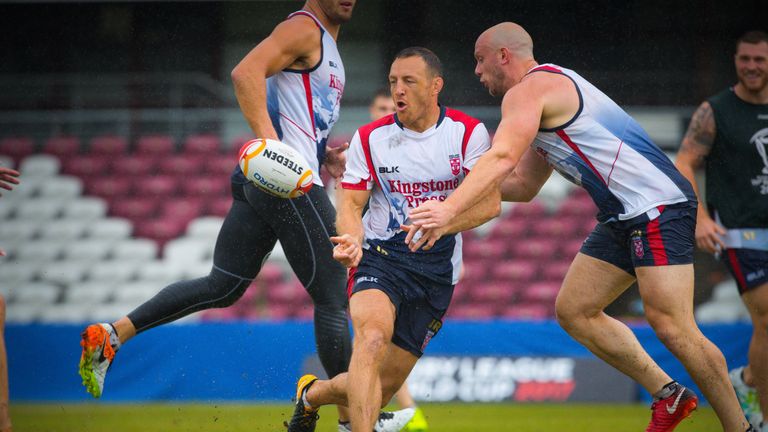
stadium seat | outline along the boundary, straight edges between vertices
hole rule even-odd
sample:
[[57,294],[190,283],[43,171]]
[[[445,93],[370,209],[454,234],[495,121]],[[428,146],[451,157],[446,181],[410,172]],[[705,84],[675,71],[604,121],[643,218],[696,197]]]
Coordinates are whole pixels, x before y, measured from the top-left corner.
[[212,322],[231,321],[236,320],[242,318],[238,310],[232,307],[225,308],[217,308],[205,310],[200,312],[200,319],[205,322]]
[[187,228],[187,232],[186,233],[188,237],[207,239],[216,239],[223,223],[223,218],[211,216],[204,217],[200,217],[191,221]]
[[70,241],[78,239],[84,236],[88,222],[87,220],[75,219],[59,219],[41,226],[39,233],[41,240],[46,242],[55,241]]
[[516,283],[527,282],[535,279],[539,270],[539,267],[535,261],[529,260],[502,260],[494,262],[490,265],[492,275],[497,279],[512,283]]
[[561,284],[558,282],[538,282],[526,286],[520,290],[520,295],[523,300],[530,302],[545,303],[554,305],[554,302],[560,289]]
[[212,257],[214,245],[208,239],[186,238],[182,237],[168,242],[163,251],[164,261],[177,264],[185,264],[198,263]]
[[109,167],[110,157],[105,155],[86,154],[66,158],[63,162],[63,172],[68,174],[77,176],[83,178],[95,177],[106,173]]
[[497,259],[502,258],[506,251],[510,240],[502,238],[494,238],[490,239],[468,242],[464,246],[464,252],[468,257],[479,258],[479,257]]
[[183,145],[182,150],[185,153],[191,154],[208,155],[213,154],[219,151],[221,147],[221,142],[218,135],[208,134],[204,134],[200,135],[191,135],[186,138]]
[[140,137],[136,145],[135,152],[136,154],[145,155],[169,155],[175,152],[175,145],[173,137],[166,135],[149,135]]
[[491,229],[491,235],[495,237],[504,237],[514,241],[528,236],[530,232],[530,224],[526,219],[513,217],[513,218],[508,217],[498,221]]
[[65,302],[67,303],[87,305],[91,307],[105,303],[111,296],[113,291],[111,283],[106,281],[100,281],[96,282],[86,282],[74,285],[68,288],[65,293]]
[[204,209],[205,204],[202,198],[196,197],[179,197],[161,203],[160,212],[160,216],[168,219],[184,221],[184,225],[193,219],[201,215]]
[[38,320],[41,314],[42,309],[44,309],[46,305],[28,304],[19,304],[7,308],[6,313],[6,321],[10,323],[19,324],[25,324],[34,322]]
[[266,294],[266,298],[270,306],[277,304],[287,305],[288,304],[299,304],[303,303],[303,297],[308,295],[301,285],[294,283],[287,282],[285,283],[276,284],[268,288]]
[[14,203],[14,205],[24,202],[39,195],[39,191],[49,179],[41,177],[28,176],[22,173],[20,180],[20,184],[14,186],[14,190],[10,191],[2,190],[2,199]]
[[547,238],[555,238],[560,239],[572,236],[574,231],[573,227],[569,220],[562,218],[547,217],[534,221],[531,225],[531,229],[534,235]]
[[263,283],[264,286],[269,287],[273,284],[285,283],[286,279],[286,275],[283,270],[281,266],[274,263],[267,262],[263,266],[259,272],[257,276],[257,280]]
[[113,250],[111,259],[119,261],[134,262],[146,262],[151,261],[157,257],[157,253],[158,247],[156,243],[150,240],[144,239],[132,239],[130,240],[125,240],[115,244]]
[[142,265],[137,268],[136,276],[137,280],[160,286],[165,286],[171,283],[182,280],[184,273],[184,269],[182,265],[178,265],[170,262],[162,261],[154,261]]
[[98,155],[110,155],[114,156],[121,155],[125,155],[128,151],[128,142],[124,137],[118,136],[108,135],[106,136],[102,136],[94,137],[90,142],[89,149],[90,153]]
[[94,222],[87,225],[85,236],[91,238],[96,238],[106,240],[118,240],[130,237],[133,230],[133,226],[128,220],[120,218],[109,218],[107,219],[101,219],[93,221]]
[[60,176],[53,177],[49,182],[43,184],[39,190],[39,194],[41,198],[60,200],[70,200],[76,198],[82,194],[83,188],[83,184],[79,178],[70,176]]
[[20,244],[14,253],[14,257],[25,262],[34,262],[44,264],[57,260],[62,257],[63,249],[63,245],[60,243],[45,241],[32,241]]
[[204,156],[181,154],[171,157],[167,157],[160,160],[158,165],[159,173],[188,179],[194,178],[204,171]]
[[597,213],[597,209],[591,198],[587,197],[585,198],[587,199],[568,197],[557,210],[557,215],[565,217],[584,218],[593,218]]
[[105,201],[99,198],[89,197],[80,197],[80,198],[66,202],[63,207],[62,212],[62,217],[66,219],[73,219],[95,223],[106,215],[107,211],[107,205]]
[[221,198],[213,199],[208,203],[206,212],[208,215],[220,217],[225,217],[229,211],[232,205],[232,200],[231,196]]
[[86,317],[86,322],[111,322],[117,318],[123,316],[131,311],[133,308],[129,305],[118,303],[105,303],[96,308],[92,308]]
[[54,155],[63,159],[75,155],[79,153],[81,145],[81,141],[78,137],[70,136],[60,136],[56,137],[52,137],[45,141],[42,148],[43,153]]
[[524,217],[530,220],[546,216],[547,212],[545,205],[539,200],[534,200],[527,203],[516,203],[510,212],[512,216],[519,217]]
[[40,270],[39,276],[42,280],[58,284],[69,285],[76,284],[82,280],[88,268],[92,263],[77,261],[58,261],[49,264]]
[[571,264],[571,260],[567,259],[564,259],[559,261],[549,262],[543,265],[541,276],[544,280],[555,282],[562,282]]
[[66,323],[71,324],[80,323],[84,324],[89,321],[88,318],[88,314],[92,308],[92,306],[87,304],[64,304],[52,305],[41,310],[38,320],[44,323]]
[[555,254],[558,248],[558,240],[554,239],[531,238],[521,242],[514,242],[510,250],[511,254],[516,258],[542,260],[551,259]]
[[134,236],[152,239],[160,246],[164,245],[168,241],[177,237],[182,234],[186,226],[187,219],[161,217],[153,219],[147,219],[136,225],[134,232]]
[[516,304],[505,307],[501,313],[500,316],[507,319],[526,320],[539,320],[554,317],[550,307],[541,304],[525,303],[523,304]]
[[156,199],[152,198],[139,197],[137,198],[117,199],[113,202],[111,204],[110,208],[112,215],[125,218],[130,220],[147,219],[155,216],[158,208],[158,203]]
[[12,201],[4,200],[0,199],[0,221],[5,221],[9,220],[16,211],[16,207]]
[[140,196],[147,197],[162,197],[169,196],[177,190],[178,186],[178,181],[175,177],[164,175],[158,175],[156,176],[136,179],[135,186],[135,193]]
[[14,159],[9,156],[4,155],[0,154],[0,166],[13,169],[16,165],[15,164]]
[[127,262],[120,260],[113,260],[109,261],[104,261],[92,264],[86,273],[85,278],[88,282],[101,283],[107,286],[111,286],[115,284],[133,279],[137,272],[137,267],[147,263],[127,261]]
[[131,195],[133,190],[133,179],[129,176],[102,176],[89,178],[86,186],[86,190],[88,194],[107,199],[122,198]]
[[29,221],[38,221],[41,223],[45,223],[57,217],[61,212],[63,206],[63,202],[45,199],[30,199],[30,200],[19,203],[16,213],[16,218]]
[[17,165],[19,161],[35,152],[34,143],[33,139],[28,137],[5,137],[0,140],[0,154],[11,157],[16,161]]
[[210,157],[205,160],[205,173],[212,175],[220,175],[227,176],[232,173],[238,162],[236,155],[219,155],[221,156]]
[[242,146],[247,142],[256,138],[252,135],[243,135],[234,138],[231,142],[230,153],[233,154],[237,154]]
[[152,175],[157,172],[157,167],[159,163],[159,159],[154,155],[135,154],[133,155],[128,155],[113,159],[110,164],[110,174],[117,176],[121,176],[139,179],[143,177]]
[[211,198],[222,197],[226,197],[230,196],[231,189],[229,176],[224,175],[208,175],[200,177],[186,178],[181,180],[180,185],[181,189],[185,195],[189,196]]
[[4,220],[0,225],[0,239],[4,242],[24,242],[34,237],[39,233],[41,226],[38,221],[15,218],[12,220]]
[[4,287],[13,287],[36,279],[39,275],[41,268],[38,263],[26,262],[18,260],[3,260],[0,264],[0,280]]
[[500,282],[493,283],[486,283],[475,285],[469,294],[469,298],[474,302],[482,304],[483,303],[493,303],[500,307],[510,303],[514,300],[515,294],[515,289],[512,284]]
[[130,282],[117,285],[114,290],[114,296],[113,303],[129,306],[129,310],[145,302],[159,292],[163,287],[151,283],[141,282]]
[[111,252],[113,242],[111,240],[103,239],[97,239],[94,238],[86,240],[81,240],[74,242],[63,250],[63,258],[69,260],[76,260],[87,261],[91,263],[95,263],[104,260]]
[[448,320],[461,319],[484,320],[494,318],[496,308],[494,306],[486,304],[467,304],[465,305],[451,305],[448,310],[446,315]]
[[40,282],[27,282],[14,289],[14,306],[19,303],[48,305],[56,302],[60,295],[61,290],[59,286],[50,283]]
[[29,177],[42,177],[50,180],[50,177],[59,173],[61,166],[60,160],[55,156],[44,154],[34,154],[23,159],[19,165],[18,171]]

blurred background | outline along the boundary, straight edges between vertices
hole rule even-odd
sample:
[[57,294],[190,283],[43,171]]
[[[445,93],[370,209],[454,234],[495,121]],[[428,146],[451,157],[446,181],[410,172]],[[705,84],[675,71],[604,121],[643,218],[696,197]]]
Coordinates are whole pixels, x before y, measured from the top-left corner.
[[[74,374],[79,351],[76,334],[82,323],[117,319],[174,280],[207,274],[218,228],[230,205],[229,178],[240,145],[251,137],[234,96],[229,72],[281,19],[304,5],[301,1],[137,2],[113,1],[0,1],[0,164],[21,170],[23,184],[0,199],[0,244],[9,254],[0,260],[0,291],[8,301],[11,396],[21,400],[85,399]],[[343,26],[338,41],[347,76],[340,119],[332,134],[333,146],[345,141],[368,119],[367,105],[374,90],[385,86],[390,59],[402,48],[419,44],[434,50],[444,63],[446,84],[440,101],[482,119],[492,131],[499,120],[498,101],[491,98],[473,75],[475,38],[490,25],[509,20],[523,25],[533,37],[536,59],[574,69],[627,109],[670,156],[675,153],[694,108],[703,100],[735,82],[733,59],[735,39],[750,29],[766,30],[767,1],[564,1],[471,1],[360,0],[351,22]],[[594,224],[596,210],[588,197],[555,175],[533,203],[506,206],[501,217],[466,235],[464,278],[457,288],[449,314],[458,327],[433,343],[437,354],[474,357],[560,355],[586,359],[590,355],[567,340],[553,322],[554,300],[569,263]],[[253,285],[233,307],[199,313],[182,320],[181,334],[197,339],[207,335],[218,343],[238,343],[238,338],[215,339],[225,323],[232,323],[244,339],[261,335],[244,354],[257,355],[279,338],[274,332],[299,332],[301,366],[312,360],[311,301],[292,273],[279,246]],[[249,384],[232,393],[210,385],[209,392],[168,392],[166,381],[156,388],[117,368],[112,382],[117,400],[194,398],[275,399],[291,393],[290,387],[239,375],[231,382]],[[697,255],[696,316],[703,323],[735,323],[749,318],[722,264],[707,255]],[[42,369],[28,365],[29,335],[46,334],[53,328],[65,332],[50,345],[69,363]],[[727,347],[729,363],[744,362],[750,329],[745,326],[711,328]],[[641,304],[633,287],[609,312],[640,327],[644,343],[658,343],[643,325]],[[524,349],[513,343],[499,344],[494,332],[518,332],[522,341],[540,326],[562,338],[563,353],[542,342]],[[472,337],[469,329],[488,335],[487,344],[470,347],[457,342]],[[163,328],[147,333],[147,341],[157,342],[176,330]],[[57,390],[32,384],[42,379],[61,383]],[[276,360],[293,380],[295,364]],[[197,355],[177,353],[192,364],[204,363]],[[630,386],[628,401],[641,396]],[[182,366],[167,365],[169,375]],[[433,393],[425,386],[420,398]],[[277,373],[271,379],[288,381]]]

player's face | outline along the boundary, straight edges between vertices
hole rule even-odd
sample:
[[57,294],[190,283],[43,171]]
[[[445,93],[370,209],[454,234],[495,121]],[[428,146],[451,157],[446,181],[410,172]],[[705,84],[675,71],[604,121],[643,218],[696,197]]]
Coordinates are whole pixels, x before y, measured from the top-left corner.
[[768,84],[768,43],[764,42],[753,44],[741,42],[738,46],[737,52],[735,56],[735,64],[739,82],[748,90],[752,92],[759,92],[765,89]]
[[342,24],[348,22],[351,18],[353,9],[357,0],[317,0],[319,6],[329,19],[335,24]]
[[436,94],[433,93],[435,86],[434,80],[438,78],[432,76],[424,60],[417,56],[396,59],[391,66],[389,77],[390,89],[395,105],[395,110],[400,121],[406,125],[413,124],[425,115],[430,104],[436,103]]
[[369,108],[370,116],[372,121],[378,120],[380,118],[395,112],[395,103],[391,97],[381,96],[377,96],[372,102]]
[[482,85],[486,87],[492,96],[501,96],[505,94],[507,89],[504,86],[504,76],[500,65],[498,56],[496,51],[486,44],[482,36],[476,41],[474,55],[476,62],[475,73],[478,77]]

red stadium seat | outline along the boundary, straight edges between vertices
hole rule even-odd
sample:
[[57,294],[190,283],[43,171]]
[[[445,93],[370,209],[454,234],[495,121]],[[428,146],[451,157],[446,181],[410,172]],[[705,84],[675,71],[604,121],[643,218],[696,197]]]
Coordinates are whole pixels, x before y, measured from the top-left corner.
[[178,181],[175,177],[164,175],[158,175],[156,176],[137,179],[135,186],[135,194],[142,196],[151,196],[155,197],[160,196],[169,196],[175,192],[178,187]]
[[236,155],[227,155],[225,156],[219,156],[207,158],[205,162],[205,171],[207,174],[214,175],[229,176],[237,165],[238,161]]
[[543,267],[542,275],[544,279],[549,281],[556,282],[562,282],[564,279],[567,272],[571,265],[571,261],[567,259],[564,260],[546,263]]
[[267,288],[273,284],[281,283],[285,281],[285,274],[281,266],[276,264],[270,263],[265,263],[257,276],[257,280],[263,283]]
[[468,242],[464,245],[464,253],[470,258],[476,258],[480,257],[485,258],[501,258],[506,253],[509,241],[508,239],[498,238],[496,239],[487,239]]
[[463,270],[462,281],[472,282],[484,280],[488,278],[489,271],[488,270],[489,266],[486,260],[480,259],[463,260],[463,262]]
[[109,135],[107,136],[102,136],[94,137],[90,142],[89,150],[93,154],[97,154],[120,155],[128,153],[128,143],[125,137]]
[[206,214],[210,215],[223,217],[227,215],[232,204],[232,199],[230,195],[229,197],[219,198],[214,199],[208,203]]
[[173,137],[166,135],[147,135],[139,138],[136,146],[135,153],[143,155],[169,155],[175,152],[175,143]]
[[530,234],[530,224],[526,219],[522,218],[513,217],[511,218],[506,218],[499,221],[493,227],[491,232],[494,237],[505,237],[513,240],[526,237]]
[[534,259],[542,261],[549,259],[554,256],[558,249],[558,240],[552,239],[531,238],[524,241],[514,242],[511,246],[510,251],[514,257],[528,259]]
[[134,234],[135,236],[148,238],[156,241],[161,246],[170,240],[179,237],[183,232],[186,227],[185,223],[179,219],[171,218],[159,218],[144,220],[140,223],[136,224]]
[[79,155],[65,159],[63,166],[63,172],[65,173],[83,178],[87,178],[104,174],[108,171],[108,165],[110,160],[108,156],[102,155],[89,155]]
[[165,217],[189,221],[201,215],[204,209],[204,202],[202,198],[186,197],[176,197],[161,204],[161,210],[160,214]]
[[143,176],[148,176],[156,173],[156,169],[159,161],[156,157],[143,155],[126,155],[118,158],[112,158],[110,165],[110,171],[117,175],[125,175],[134,177],[138,179]]
[[182,176],[186,178],[192,178],[198,175],[204,171],[204,156],[194,155],[175,155],[171,157],[162,158],[159,162],[159,171],[161,174],[165,174],[177,176]]
[[182,191],[185,195],[197,197],[214,198],[227,197],[231,195],[230,178],[223,176],[207,176],[187,178],[181,180],[180,185]]
[[58,156],[63,159],[75,155],[79,153],[81,145],[81,141],[78,137],[70,136],[60,136],[58,137],[51,137],[44,143],[42,151],[45,153]]
[[307,295],[305,291],[301,285],[294,283],[289,282],[277,284],[268,288],[266,293],[266,297],[270,305],[277,304],[302,304],[304,301],[303,297]]
[[531,219],[543,217],[547,214],[546,208],[539,200],[535,200],[528,203],[519,203],[514,206],[511,210],[511,214],[518,217],[522,216]]
[[105,176],[103,177],[94,177],[88,178],[85,189],[88,194],[93,195],[110,200],[116,199],[123,199],[132,194],[133,188],[133,180],[129,177]]
[[552,217],[548,217],[531,222],[531,228],[534,235],[549,238],[557,238],[559,239],[571,237],[574,232],[580,232],[578,225],[574,226],[569,219]]
[[509,283],[491,282],[493,283],[486,283],[476,284],[469,294],[471,300],[476,303],[492,303],[498,306],[502,306],[511,303],[515,297],[516,291],[515,287]]
[[465,305],[451,305],[448,310],[446,316],[447,314],[448,319],[470,319],[474,320],[491,319],[495,316],[496,309],[494,306],[486,304],[467,304]]
[[503,260],[494,262],[491,266],[493,276],[500,280],[510,282],[527,282],[536,278],[539,267],[535,261],[529,260]]
[[519,304],[511,305],[504,308],[500,316],[507,319],[534,320],[539,320],[551,318],[553,317],[552,308],[542,304],[534,303],[521,303]]
[[557,211],[557,214],[561,216],[583,218],[593,218],[597,213],[597,208],[592,200],[588,196],[585,198],[578,198],[570,197],[564,201]]
[[228,153],[232,154],[237,155],[241,147],[247,142],[256,138],[252,135],[243,135],[236,138],[232,140],[231,147],[231,151],[227,151],[224,153]]
[[0,155],[11,156],[15,161],[18,164],[20,160],[30,155],[35,151],[33,139],[28,137],[7,137],[0,139]]
[[520,291],[521,300],[543,303],[551,303],[553,306],[561,285],[559,282],[538,282],[524,287]]
[[226,308],[218,308],[205,310],[200,312],[200,319],[205,322],[209,322],[230,321],[236,320],[240,318],[239,311],[231,307]]
[[182,149],[184,153],[203,155],[211,155],[218,152],[221,147],[221,141],[217,135],[209,134],[204,135],[194,135],[188,136],[184,142]]
[[152,198],[138,197],[140,198],[135,198],[117,199],[111,203],[110,208],[112,215],[133,220],[142,219],[148,219],[153,217],[157,214],[158,205],[157,201]]

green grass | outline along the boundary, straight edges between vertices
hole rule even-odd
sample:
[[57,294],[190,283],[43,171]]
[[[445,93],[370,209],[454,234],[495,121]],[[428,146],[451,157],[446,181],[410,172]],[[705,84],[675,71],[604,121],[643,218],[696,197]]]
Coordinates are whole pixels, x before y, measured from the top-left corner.
[[[293,407],[288,405],[174,404],[117,405],[113,404],[31,404],[10,406],[15,432],[121,432],[125,431],[158,432],[192,431],[265,432],[285,431],[281,423],[289,417]],[[593,405],[437,404],[424,404],[423,408],[428,418],[431,432],[470,432],[501,431],[530,432],[538,431],[597,432],[634,432],[643,431],[650,417],[649,407],[640,405]],[[700,408],[676,429],[680,432],[712,432],[722,430],[711,408]],[[317,432],[335,432],[335,409],[323,408]]]

